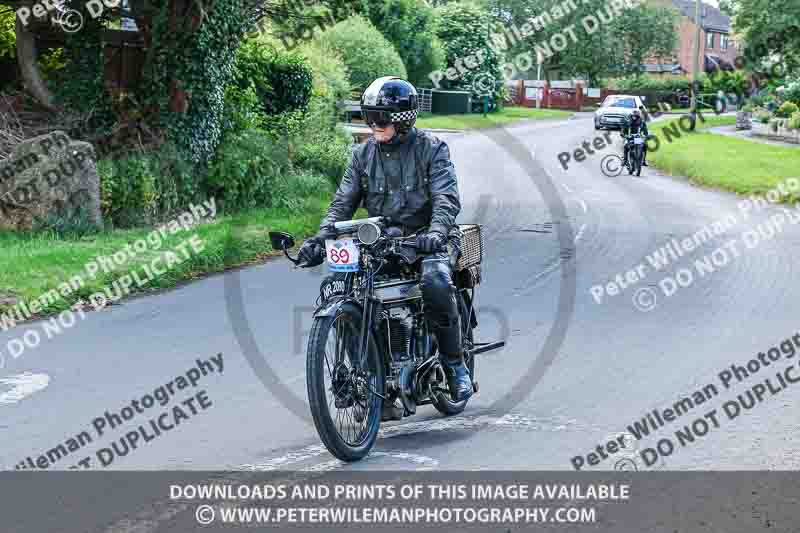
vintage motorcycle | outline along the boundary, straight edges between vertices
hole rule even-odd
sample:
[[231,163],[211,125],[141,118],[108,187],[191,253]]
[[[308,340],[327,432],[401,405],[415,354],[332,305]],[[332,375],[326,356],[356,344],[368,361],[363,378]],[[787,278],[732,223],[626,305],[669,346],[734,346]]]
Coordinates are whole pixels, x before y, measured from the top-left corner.
[[[384,402],[402,405],[402,417],[414,414],[418,406],[431,404],[444,415],[458,414],[465,409],[468,400],[452,401],[434,337],[426,320],[419,282],[418,255],[414,236],[401,237],[401,232],[381,216],[335,223],[336,239],[327,240],[325,250],[329,269],[333,272],[321,284],[307,351],[307,390],[311,412],[317,431],[328,450],[342,461],[358,461],[369,453],[378,436]],[[503,347],[505,342],[475,343],[472,334],[478,323],[474,303],[476,288],[480,282],[483,245],[480,225],[462,225],[461,252],[454,274],[466,361],[477,393],[475,355]],[[304,266],[287,252],[295,243],[292,235],[282,232],[270,232],[272,248],[282,251],[295,265]]]
[[646,140],[642,134],[637,133],[626,137],[626,141],[628,148],[628,167],[629,175],[633,175],[640,176],[644,159],[644,148]]

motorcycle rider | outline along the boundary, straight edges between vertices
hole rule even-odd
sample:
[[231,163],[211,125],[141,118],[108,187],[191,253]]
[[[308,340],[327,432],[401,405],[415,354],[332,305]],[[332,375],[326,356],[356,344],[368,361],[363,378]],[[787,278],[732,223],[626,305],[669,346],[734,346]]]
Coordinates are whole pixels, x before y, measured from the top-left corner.
[[[422,259],[420,284],[427,320],[437,340],[440,357],[452,398],[457,402],[468,399],[473,393],[473,386],[464,358],[461,328],[452,273],[459,253],[460,233],[455,220],[460,211],[460,200],[455,169],[445,142],[414,127],[418,111],[418,95],[413,85],[397,77],[390,76],[376,79],[364,92],[361,99],[362,114],[374,134],[368,141],[355,147],[348,166],[317,234],[305,242],[299,252],[300,259],[310,266],[322,264],[325,239],[334,238],[333,223],[352,219],[354,212],[363,202],[370,217],[381,216],[388,217],[392,226],[400,227],[404,236],[415,234],[418,251],[428,254]],[[397,415],[387,415],[384,405],[384,419],[397,419]]]
[[[621,134],[625,140],[624,149],[623,166],[628,166],[628,161],[629,147],[628,136],[640,133],[646,138],[650,135],[646,123],[638,109],[634,109],[630,115],[625,118],[622,125]],[[648,166],[646,161],[647,151],[647,144],[643,144],[643,157],[642,166]]]

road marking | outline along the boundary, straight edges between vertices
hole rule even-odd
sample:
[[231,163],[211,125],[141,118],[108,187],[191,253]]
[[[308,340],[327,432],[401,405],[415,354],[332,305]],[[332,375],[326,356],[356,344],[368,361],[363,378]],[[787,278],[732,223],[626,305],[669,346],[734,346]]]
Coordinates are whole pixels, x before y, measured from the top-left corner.
[[[586,427],[578,428],[577,420],[560,417],[558,421],[554,419],[540,420],[517,414],[507,414],[500,417],[487,415],[457,416],[445,419],[440,418],[385,427],[379,434],[379,438],[388,438],[422,432],[465,429],[483,426],[494,426],[500,428],[552,431],[587,429]],[[133,518],[123,518],[107,527],[104,531],[108,533],[152,533],[174,517],[190,510],[195,505],[168,500],[160,500],[133,513]],[[260,464],[250,464],[239,466],[242,470],[256,472],[277,470],[279,467],[301,462],[328,453],[323,444],[314,444],[288,453]],[[364,460],[386,457],[406,460],[417,466],[417,470],[430,470],[438,468],[439,462],[431,457],[412,453],[393,451],[376,451],[371,452]],[[306,467],[301,475],[291,471],[292,477],[284,479],[273,479],[272,483],[285,483],[292,485],[303,482],[319,474],[347,465],[341,461],[333,459],[319,464]],[[244,483],[250,482],[250,477],[245,472],[232,472],[228,475],[213,480],[218,483],[223,480]]]
[[[549,423],[527,417],[523,415],[507,414],[501,417],[488,415],[470,416],[458,416],[406,423],[385,427],[380,430],[379,439],[383,439],[436,431],[459,430],[477,428],[483,426],[491,426],[532,429],[537,430],[561,430],[566,428],[566,424],[575,424],[570,420],[557,424]],[[289,465],[303,462],[328,453],[324,445],[316,444],[288,452],[283,455],[258,464],[245,464],[237,467],[242,470],[253,471],[273,471]],[[333,465],[343,466],[347,464],[337,460],[322,463],[331,467]],[[380,452],[387,456],[400,458],[398,452]],[[425,457],[407,453],[405,459],[419,462],[412,457]],[[313,466],[307,468],[314,470]]]
[[566,184],[562,183],[562,185],[567,192],[572,193],[573,193],[573,190],[569,188]]
[[586,228],[586,224],[584,223],[580,228],[575,238],[574,242],[577,243],[583,235],[584,232]]
[[15,375],[0,379],[0,385],[7,385],[13,387],[0,395],[0,404],[13,404],[17,403],[48,386],[51,378],[46,374],[35,374],[30,372],[26,372],[21,374]]

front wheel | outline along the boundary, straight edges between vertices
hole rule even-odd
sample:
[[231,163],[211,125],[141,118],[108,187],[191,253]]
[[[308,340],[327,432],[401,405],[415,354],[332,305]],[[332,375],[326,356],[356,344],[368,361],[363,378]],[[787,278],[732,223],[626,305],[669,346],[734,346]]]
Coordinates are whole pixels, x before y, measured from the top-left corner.
[[634,151],[635,153],[634,162],[633,166],[637,177],[641,175],[643,156],[643,151],[641,146],[636,146]]
[[384,390],[384,367],[374,338],[370,334],[367,344],[367,352],[360,365],[358,361],[362,318],[361,308],[351,303],[345,303],[335,317],[319,317],[314,320],[310,336],[307,355],[307,388],[310,407],[315,426],[324,445],[338,459],[348,462],[360,460],[368,454],[376,442],[379,428]]

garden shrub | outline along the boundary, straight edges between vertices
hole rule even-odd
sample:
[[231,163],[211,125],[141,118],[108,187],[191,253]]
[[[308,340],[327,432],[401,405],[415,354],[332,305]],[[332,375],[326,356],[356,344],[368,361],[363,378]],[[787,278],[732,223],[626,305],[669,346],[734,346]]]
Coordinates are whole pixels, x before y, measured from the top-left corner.
[[311,70],[303,57],[298,54],[279,50],[261,41],[248,39],[238,50],[233,69],[233,85],[241,92],[246,92],[251,89],[255,91],[263,106],[263,112],[267,115],[278,115],[283,113],[305,109],[311,96],[312,86],[312,77]]
[[796,104],[800,107],[800,78],[798,80],[791,82],[786,85],[782,95],[785,100]]
[[490,40],[486,30],[491,20],[488,12],[477,4],[462,2],[448,3],[437,9],[438,21],[436,28],[436,34],[444,47],[446,59],[446,67],[455,67],[461,58],[482,50],[484,58],[476,68],[468,70],[455,80],[441,79],[441,86],[447,89],[471,91],[475,95],[487,81],[494,80],[494,87],[491,95],[495,101],[501,101],[503,97],[503,74],[500,67],[502,60],[502,51],[496,52],[497,47]]
[[97,167],[101,188],[101,204],[104,215],[115,227],[128,227],[146,225],[173,215],[185,209],[189,205],[200,201],[205,198],[202,188],[202,174],[200,169],[185,159],[173,145],[165,144],[156,151],[146,153],[136,152],[112,159],[108,158],[98,161]]
[[763,108],[757,108],[754,113],[754,118],[759,122],[763,124],[768,124],[772,116],[770,112]]
[[333,191],[331,186],[321,175],[308,171],[300,171],[291,173],[276,181],[272,193],[270,207],[286,209],[296,211],[301,210],[308,199],[314,197],[318,197],[322,195],[329,197]]
[[778,109],[775,113],[776,116],[780,118],[788,118],[792,116],[796,112],[800,111],[800,109],[797,104],[795,104],[792,102],[784,102]]
[[726,71],[718,70],[705,77],[703,84],[703,91],[710,93],[716,93],[721,90],[726,94],[735,94],[739,95],[745,93],[749,83],[746,76],[742,71],[738,70],[732,72]]
[[157,209],[156,176],[152,157],[144,154],[136,154],[117,160],[105,159],[97,162],[97,169],[100,180],[101,198],[101,207],[105,219],[115,227],[130,227],[152,223],[155,218]]
[[305,43],[298,51],[306,58],[312,71],[312,82],[313,86],[312,99],[322,99],[335,120],[342,100],[349,99],[351,90],[347,67],[338,52],[329,45],[318,39]]
[[642,90],[654,91],[675,92],[680,90],[688,92],[691,88],[691,81],[686,77],[657,78],[648,76],[632,76],[617,80],[615,84],[618,89],[623,91]]
[[355,16],[347,19],[326,30],[320,37],[323,44],[339,52],[348,69],[351,90],[363,90],[375,79],[385,76],[398,76],[402,78],[407,78],[407,72],[402,60],[393,45],[367,20],[360,16]]
[[426,0],[370,0],[367,4],[367,16],[379,31],[394,45],[406,68],[409,81],[416,85],[430,85],[429,73],[440,70],[445,66],[444,48],[435,35],[436,16],[435,11]]
[[349,161],[353,140],[351,135],[342,127],[333,122],[327,120],[327,112],[321,107],[325,104],[324,100],[312,100],[312,105],[306,117],[302,127],[292,140],[292,155],[294,163],[299,167],[313,171],[325,177],[333,184],[337,184],[343,175]]
[[793,113],[787,124],[788,128],[796,130],[800,130],[800,112],[796,112],[794,113]]
[[270,207],[275,184],[283,177],[289,174],[290,168],[288,153],[285,144],[275,140],[265,133],[257,130],[251,130],[234,135],[227,136],[221,145],[210,165],[206,179],[206,191],[209,197],[215,197],[223,210],[229,212],[256,207]]

